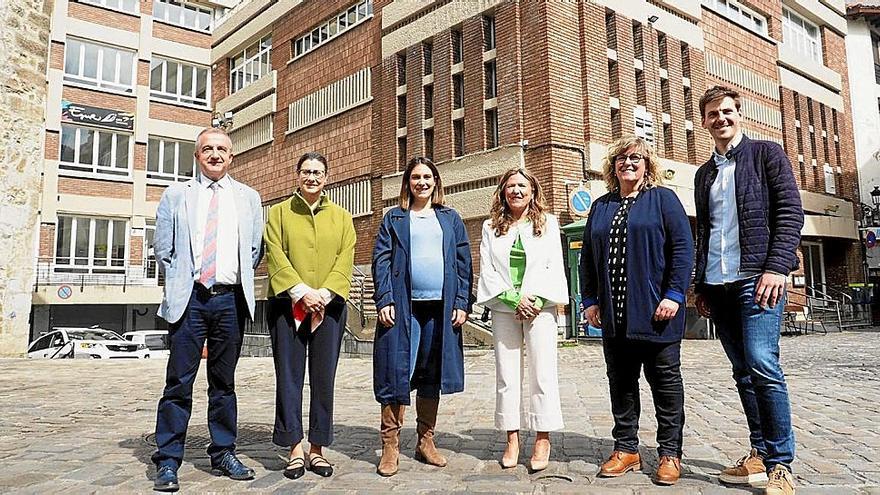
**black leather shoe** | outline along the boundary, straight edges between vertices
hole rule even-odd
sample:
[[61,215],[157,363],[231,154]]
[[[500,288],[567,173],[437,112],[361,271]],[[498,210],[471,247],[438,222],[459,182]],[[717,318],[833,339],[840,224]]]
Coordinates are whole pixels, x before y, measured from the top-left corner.
[[158,469],[156,478],[154,482],[154,490],[164,492],[175,492],[179,490],[178,476],[177,475],[176,469],[170,466],[163,466]]
[[212,474],[219,476],[227,476],[234,480],[249,480],[254,478],[255,474],[254,470],[245,466],[236,456],[234,453],[227,451],[222,457],[217,465],[212,466]]

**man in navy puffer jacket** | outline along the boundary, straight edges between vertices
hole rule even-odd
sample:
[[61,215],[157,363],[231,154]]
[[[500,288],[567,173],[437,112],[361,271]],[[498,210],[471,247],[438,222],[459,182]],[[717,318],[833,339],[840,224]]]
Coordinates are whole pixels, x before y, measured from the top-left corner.
[[795,447],[787,387],[779,361],[779,336],[788,274],[799,266],[796,251],[804,221],[800,197],[790,161],[777,143],[748,139],[740,130],[740,95],[733,89],[717,86],[708,90],[699,102],[704,126],[712,135],[715,145],[713,156],[697,172],[695,179],[697,239],[695,285],[697,308],[700,314],[713,320],[725,351],[732,365],[733,374],[750,430],[751,451],[734,466],[721,471],[720,481],[735,484],[757,484],[767,482],[766,494],[794,494],[794,484],[790,469]]

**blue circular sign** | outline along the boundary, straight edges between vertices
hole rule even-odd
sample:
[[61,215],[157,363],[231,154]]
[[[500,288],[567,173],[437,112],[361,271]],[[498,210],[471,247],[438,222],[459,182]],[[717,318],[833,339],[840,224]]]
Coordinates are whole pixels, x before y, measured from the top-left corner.
[[67,299],[71,297],[72,295],[72,290],[70,286],[66,285],[62,285],[58,288],[57,293],[58,297],[62,299]]
[[866,246],[868,248],[874,248],[877,243],[877,237],[874,231],[872,230],[871,230],[867,232],[865,240]]
[[586,216],[590,209],[592,202],[592,197],[590,192],[584,189],[578,189],[572,193],[569,199],[569,206],[573,214],[580,216]]

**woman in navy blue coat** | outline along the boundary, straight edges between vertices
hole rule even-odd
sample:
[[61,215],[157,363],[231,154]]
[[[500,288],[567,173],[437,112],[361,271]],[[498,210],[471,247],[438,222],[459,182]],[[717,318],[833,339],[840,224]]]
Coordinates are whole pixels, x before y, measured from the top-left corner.
[[384,449],[376,471],[382,476],[392,476],[398,471],[399,433],[402,426],[405,406],[410,404],[410,392],[417,389],[416,404],[418,440],[415,459],[441,467],[448,461],[437,451],[433,439],[440,394],[462,392],[464,385],[463,349],[460,326],[466,321],[469,312],[472,281],[472,264],[468,237],[462,220],[456,211],[443,205],[443,192],[441,178],[435,165],[428,158],[416,157],[411,160],[402,177],[399,205],[386,213],[377,235],[372,268],[375,285],[374,299],[379,313],[374,343],[374,391],[376,400],[381,404],[381,437]]
[[615,442],[614,450],[599,472],[599,476],[614,477],[642,468],[638,452],[639,382],[642,365],[653,395],[658,423],[657,438],[660,462],[654,477],[655,483],[672,485],[679,479],[684,415],[684,396],[680,368],[680,345],[684,334],[686,290],[689,284],[693,262],[693,239],[688,218],[680,201],[672,190],[659,186],[658,158],[644,138],[625,136],[610,145],[604,164],[604,178],[610,192],[598,199],[593,205],[585,228],[580,262],[583,305],[587,322],[603,331],[603,347],[608,375],[614,425],[612,432]]

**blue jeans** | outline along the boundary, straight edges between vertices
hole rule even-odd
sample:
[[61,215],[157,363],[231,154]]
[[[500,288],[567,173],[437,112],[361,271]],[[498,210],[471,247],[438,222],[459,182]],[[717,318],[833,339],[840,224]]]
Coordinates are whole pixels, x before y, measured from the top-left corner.
[[158,405],[156,429],[157,450],[151,458],[157,467],[170,466],[178,468],[183,460],[187,428],[191,413],[193,385],[200,365],[203,346],[207,340],[208,422],[211,442],[207,450],[214,467],[227,451],[234,452],[237,433],[237,399],[235,391],[234,376],[241,349],[245,323],[249,317],[246,301],[240,287],[225,293],[212,295],[195,283],[186,311],[180,320],[170,325],[170,354],[167,366],[165,390]]
[[784,375],[779,362],[779,338],[785,299],[779,300],[774,308],[763,308],[754,302],[757,277],[722,285],[709,286],[703,293],[710,307],[713,321],[726,354],[732,365],[733,374],[750,431],[750,443],[764,459],[768,471],[777,464],[789,469],[794,457],[795,442],[791,422],[791,414],[788,393]]

